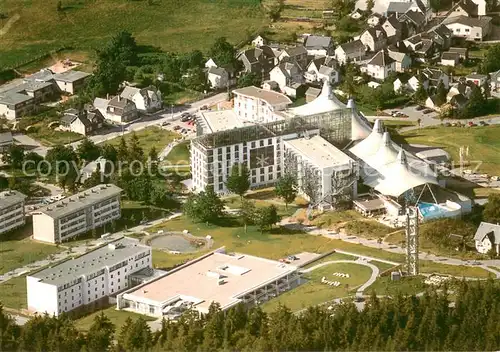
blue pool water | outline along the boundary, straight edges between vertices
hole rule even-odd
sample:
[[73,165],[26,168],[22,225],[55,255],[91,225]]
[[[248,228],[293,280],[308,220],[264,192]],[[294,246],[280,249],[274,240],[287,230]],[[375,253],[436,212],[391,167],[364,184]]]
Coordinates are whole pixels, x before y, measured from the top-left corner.
[[422,215],[425,219],[429,219],[442,217],[446,217],[447,210],[435,204],[423,202],[419,202],[418,205],[419,210]]

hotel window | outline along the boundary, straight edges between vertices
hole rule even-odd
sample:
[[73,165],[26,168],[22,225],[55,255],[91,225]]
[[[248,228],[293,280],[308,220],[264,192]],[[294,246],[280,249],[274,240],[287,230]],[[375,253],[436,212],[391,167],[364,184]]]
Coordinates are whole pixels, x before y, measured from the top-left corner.
[[261,147],[264,146],[264,141],[262,140],[260,140],[260,145]]
[[256,177],[252,177],[252,183],[255,184],[256,182]]
[[268,139],[268,145],[271,145],[272,143],[272,139]]
[[252,169],[251,174],[252,176],[256,176],[256,170],[254,169]]

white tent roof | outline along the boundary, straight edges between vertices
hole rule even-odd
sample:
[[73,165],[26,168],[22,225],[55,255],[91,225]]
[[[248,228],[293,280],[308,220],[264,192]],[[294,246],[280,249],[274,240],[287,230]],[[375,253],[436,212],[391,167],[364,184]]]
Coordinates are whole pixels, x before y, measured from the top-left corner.
[[383,127],[381,121],[376,120],[372,131],[368,137],[349,150],[363,162],[360,173],[363,178],[364,183],[385,195],[397,197],[409,189],[428,183],[434,184],[438,184],[435,173],[431,168],[429,164],[413,155],[406,152],[392,141],[388,132],[383,132]]
[[290,109],[291,113],[297,116],[305,116],[314,115],[341,109],[345,109],[347,106],[339,100],[334,94],[331,86],[329,82],[325,80],[322,90],[320,94],[317,98],[310,102],[304,105],[294,108]]
[[371,128],[368,122],[357,110],[353,99],[349,99],[348,104],[347,102],[347,107],[352,109],[353,113],[352,120],[352,131],[351,140],[359,140],[367,138],[371,132]]

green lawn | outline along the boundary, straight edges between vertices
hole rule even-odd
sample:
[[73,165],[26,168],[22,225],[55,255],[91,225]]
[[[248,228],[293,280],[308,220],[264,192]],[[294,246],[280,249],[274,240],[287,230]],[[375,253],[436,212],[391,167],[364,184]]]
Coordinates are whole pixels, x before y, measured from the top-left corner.
[[189,142],[185,141],[174,146],[167,156],[165,160],[168,164],[166,165],[190,165],[190,157]]
[[14,309],[23,309],[27,308],[27,293],[26,276],[22,276],[16,277],[9,280],[0,284],[0,302],[6,307]]
[[450,275],[458,277],[471,277],[482,278],[495,277],[494,274],[482,268],[478,267],[457,265],[452,265],[433,262],[430,261],[420,260],[420,272],[425,273],[437,273]]
[[[178,133],[163,129],[157,126],[152,126],[135,132],[135,133],[139,141],[140,146],[144,151],[147,156],[147,154],[153,146],[156,150],[159,154],[170,142],[181,137]],[[118,146],[122,137],[120,136],[104,142],[104,144],[108,144]],[[127,143],[129,142],[132,135],[130,132],[129,134],[123,135]]]
[[165,251],[159,250],[153,250],[153,266],[158,269],[162,269],[166,270],[178,265],[182,264],[201,255],[206,252],[201,252],[181,254],[171,254]]
[[37,242],[30,239],[31,231],[31,224],[28,224],[23,227],[15,230],[10,234],[4,235],[3,239],[0,242],[0,274],[2,274],[12,270],[46,258],[50,255],[63,251],[54,245]]
[[127,311],[121,310],[116,310],[116,306],[111,306],[111,307],[98,311],[76,320],[75,323],[76,328],[82,331],[88,331],[90,328],[96,316],[100,315],[102,311],[110,320],[115,326],[116,331],[119,331],[121,327],[129,317],[134,320],[135,320],[141,317],[147,321],[152,321],[157,319],[150,317]]
[[331,261],[344,260],[355,260],[358,258],[357,257],[344,254],[340,253],[333,253],[331,254],[311,263],[303,267],[305,268],[309,268],[322,263]]
[[[297,311],[312,306],[354,294],[356,288],[366,282],[369,278],[371,274],[371,268],[361,265],[352,263],[336,263],[321,267],[313,271],[306,276],[307,282],[292,290],[284,293],[262,305],[263,310],[269,312],[274,311],[279,304],[285,305],[293,311]],[[339,281],[341,285],[336,287],[321,283],[322,276],[331,281]],[[347,273],[351,276],[348,278],[340,278],[333,275],[334,272]]]
[[426,287],[423,282],[425,278],[421,276],[413,277],[404,277],[397,281],[391,281],[390,275],[382,277],[379,277],[375,282],[365,293],[370,293],[374,290],[377,295],[389,295],[393,296],[398,293],[407,294],[416,294],[425,291]]
[[[127,30],[135,36],[139,44],[149,45],[169,51],[185,52],[195,49],[206,51],[217,37],[226,36],[230,42],[235,44],[247,39],[249,33],[256,32],[269,21],[260,9],[259,2],[255,0],[185,1],[163,0],[141,1],[111,0],[90,1],[82,0],[62,0],[63,10],[59,12],[55,9],[59,0],[35,1],[2,0],[1,10],[8,18],[0,20],[0,28],[4,27],[10,20],[12,25],[6,35],[0,36],[0,67],[12,67],[65,46],[87,51],[101,46],[114,34],[122,30]],[[18,14],[19,20],[12,22]]]
[[441,147],[450,153],[451,157],[457,162],[459,161],[459,148],[462,146],[469,146],[469,161],[472,163],[470,168],[474,168],[479,162],[479,171],[493,175],[500,175],[500,140],[498,137],[500,134],[500,126],[496,125],[491,125],[484,127],[475,127],[471,128],[438,126],[409,131],[402,133],[401,138],[394,138],[398,143],[403,141],[407,143],[422,144]]

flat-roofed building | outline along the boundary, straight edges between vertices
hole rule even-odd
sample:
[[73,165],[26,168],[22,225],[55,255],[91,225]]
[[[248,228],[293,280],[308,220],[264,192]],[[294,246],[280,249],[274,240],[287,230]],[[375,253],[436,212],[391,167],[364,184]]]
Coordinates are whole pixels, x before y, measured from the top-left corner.
[[276,261],[244,254],[226,253],[224,247],[198,258],[175,269],[160,277],[121,293],[117,297],[117,308],[129,310],[142,314],[157,317],[176,318],[189,307],[201,313],[207,313],[211,303],[219,303],[222,310],[226,310],[240,303],[244,303],[252,306],[272,298],[298,285],[299,275],[297,267]]
[[16,119],[26,115],[33,111],[35,108],[35,101],[34,97],[28,95],[15,92],[11,91],[0,93],[0,115],[10,120]]
[[84,87],[86,81],[92,74],[80,71],[70,70],[62,73],[58,73],[53,76],[53,78],[59,89],[64,92],[71,94],[75,94]]
[[8,191],[0,192],[0,234],[7,232],[13,229],[25,225],[25,213],[24,208],[26,196],[18,191],[10,190]]
[[34,239],[47,242],[58,243],[68,240],[78,235],[103,225],[121,217],[120,202],[120,194],[122,190],[118,187],[112,184],[101,184],[59,201],[39,209],[33,213],[33,235]]
[[142,244],[136,239],[122,237],[92,251],[88,252],[77,258],[71,259],[27,276],[27,300],[28,310],[32,312],[46,313],[57,316],[64,312],[68,312],[88,304],[105,299],[110,296],[131,287],[131,275],[146,268],[152,269],[151,248]]
[[356,197],[357,189],[357,179],[356,164],[353,159],[320,136],[316,135],[312,137],[295,138],[284,142],[284,168],[290,173],[297,175],[298,188],[300,194],[313,203],[324,206],[329,203],[333,205],[343,200],[349,201]]

